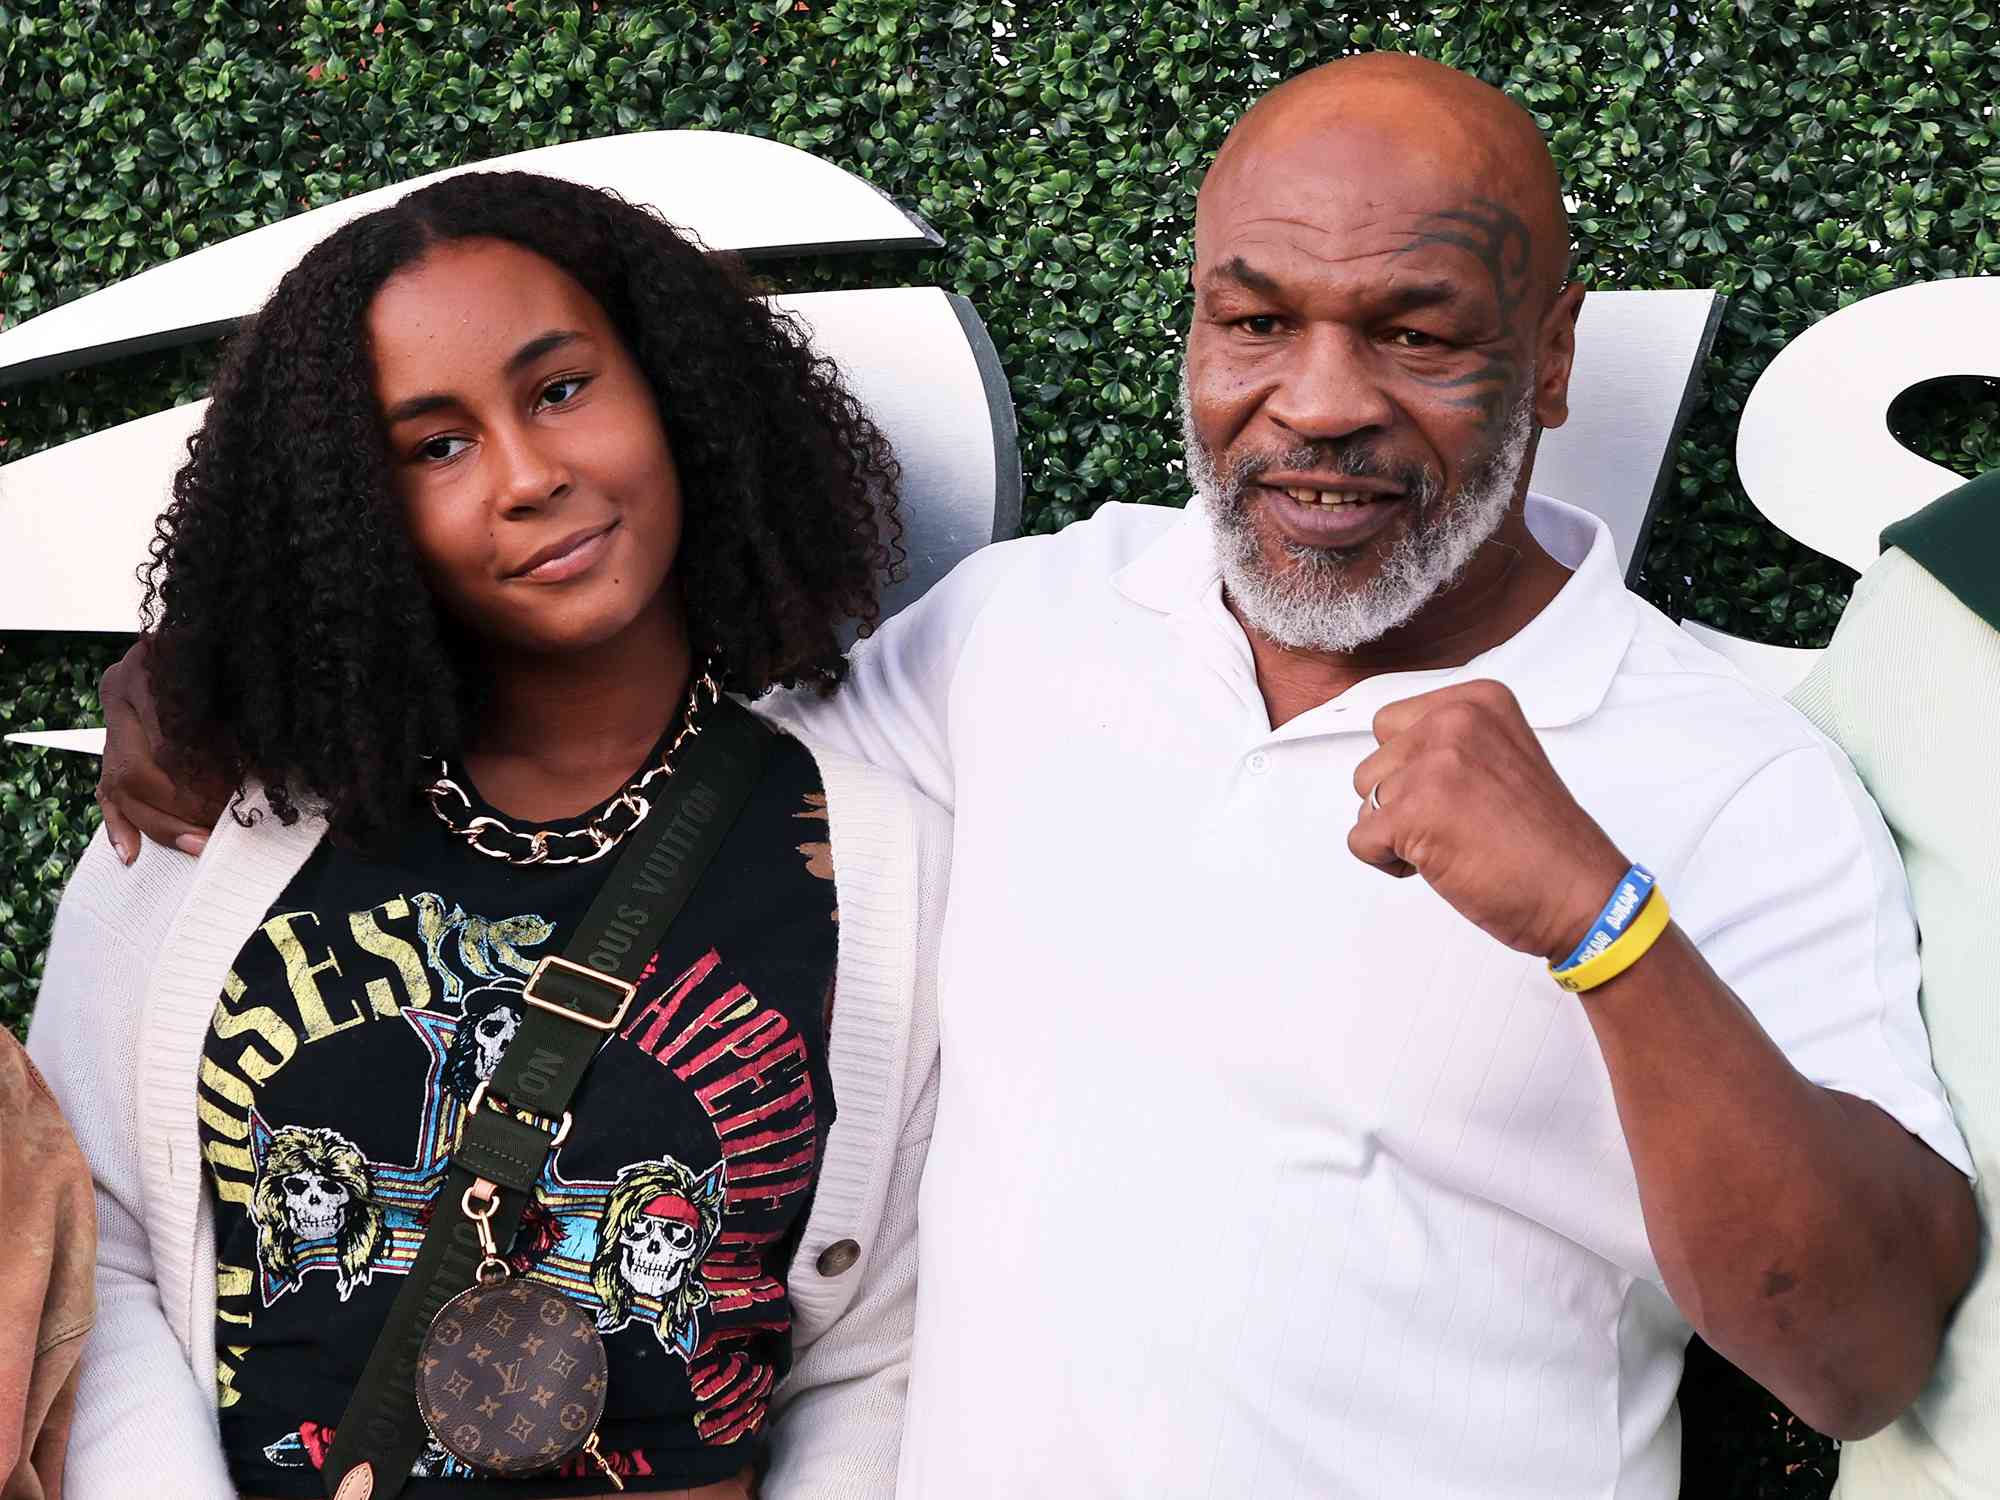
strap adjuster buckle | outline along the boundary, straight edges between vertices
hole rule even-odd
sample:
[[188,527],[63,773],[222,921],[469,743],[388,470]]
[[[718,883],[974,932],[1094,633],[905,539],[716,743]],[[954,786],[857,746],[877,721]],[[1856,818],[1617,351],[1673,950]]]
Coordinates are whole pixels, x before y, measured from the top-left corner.
[[[485,1104],[490,1104],[496,1112],[524,1123],[547,1129],[544,1119],[516,1109],[507,1101],[496,1095],[488,1095],[488,1080],[480,1080],[466,1105],[459,1125],[459,1138],[463,1138],[465,1128]],[[572,1121],[572,1112],[565,1110],[548,1143],[548,1149],[552,1151],[561,1145],[568,1137]],[[478,1217],[467,1204],[465,1211],[469,1216]],[[490,1215],[490,1190],[487,1195]]]
[[[542,957],[528,980],[523,992],[523,998],[527,1004],[560,1016],[601,1032],[611,1032],[621,1024],[636,994],[636,984],[619,979],[556,955]],[[559,999],[538,994],[537,987],[553,972],[559,982],[573,987],[578,979],[588,985],[610,990],[620,998],[617,1007],[608,1019],[600,1020]]]

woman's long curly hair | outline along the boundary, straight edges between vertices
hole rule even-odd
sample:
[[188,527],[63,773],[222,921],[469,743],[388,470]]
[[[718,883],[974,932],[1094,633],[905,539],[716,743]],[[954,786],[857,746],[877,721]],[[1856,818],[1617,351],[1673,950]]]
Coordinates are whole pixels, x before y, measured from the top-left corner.
[[482,662],[431,596],[405,523],[375,390],[364,319],[379,288],[441,243],[478,237],[508,241],[553,262],[603,306],[654,390],[683,491],[684,529],[675,565],[696,657],[711,656],[726,688],[753,696],[774,685],[838,684],[843,626],[877,622],[880,585],[901,562],[896,463],[886,439],[795,323],[763,302],[733,262],[708,255],[660,217],[609,193],[527,173],[470,173],[420,190],[333,233],[285,277],[259,315],[232,340],[143,570],[146,618],[156,633],[149,673],[169,765],[219,771],[239,793],[254,779],[284,823],[311,806],[347,842],[371,842],[408,813],[427,757],[460,753],[481,705]]

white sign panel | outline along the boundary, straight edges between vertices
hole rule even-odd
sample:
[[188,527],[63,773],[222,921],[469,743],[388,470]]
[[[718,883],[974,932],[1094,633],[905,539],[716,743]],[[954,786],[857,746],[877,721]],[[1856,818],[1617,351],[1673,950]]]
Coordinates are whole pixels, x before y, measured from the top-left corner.
[[0,384],[18,382],[108,357],[190,341],[222,331],[261,306],[280,279],[309,249],[345,223],[389,205],[419,187],[468,172],[519,170],[614,190],[632,202],[647,204],[712,248],[749,254],[935,246],[936,234],[859,177],[795,148],[758,137],[706,131],[677,130],[636,133],[561,144],[443,170],[303,213],[179,257],[0,333]]

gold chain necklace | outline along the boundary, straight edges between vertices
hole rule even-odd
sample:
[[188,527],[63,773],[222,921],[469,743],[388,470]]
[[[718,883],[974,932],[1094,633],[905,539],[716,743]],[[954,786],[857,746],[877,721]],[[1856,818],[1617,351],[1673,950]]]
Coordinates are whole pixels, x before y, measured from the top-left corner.
[[448,761],[439,761],[439,775],[425,790],[433,814],[477,853],[515,865],[562,865],[588,863],[603,857],[644,821],[653,808],[648,792],[656,781],[673,775],[676,756],[687,739],[700,733],[697,721],[704,702],[712,706],[721,696],[710,661],[692,678],[681,715],[682,725],[658,761],[625,788],[584,828],[554,833],[544,829],[525,833],[492,816],[477,813],[461,823],[459,815],[473,813],[471,797],[451,776]]

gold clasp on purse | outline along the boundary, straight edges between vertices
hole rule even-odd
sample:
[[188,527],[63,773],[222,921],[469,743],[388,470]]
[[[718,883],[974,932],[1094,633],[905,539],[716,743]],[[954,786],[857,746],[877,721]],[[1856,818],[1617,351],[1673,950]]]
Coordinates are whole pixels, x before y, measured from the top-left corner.
[[616,1490],[622,1493],[625,1488],[620,1477],[612,1467],[599,1449],[599,1435],[594,1429],[580,1450],[592,1461],[605,1478],[609,1479]]
[[[481,1284],[492,1284],[510,1275],[510,1268],[500,1256],[491,1228],[491,1221],[499,1206],[496,1184],[482,1177],[464,1192],[461,1201],[462,1212],[475,1224],[482,1251],[482,1259],[474,1274]],[[481,1206],[475,1207],[475,1198]]]

